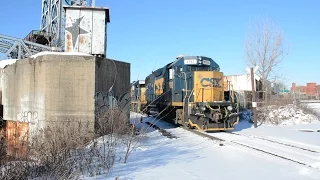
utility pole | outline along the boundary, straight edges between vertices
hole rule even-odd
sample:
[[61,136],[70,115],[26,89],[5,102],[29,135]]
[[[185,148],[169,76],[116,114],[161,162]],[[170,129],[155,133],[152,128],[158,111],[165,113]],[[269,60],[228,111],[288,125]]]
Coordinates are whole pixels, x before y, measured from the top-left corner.
[[254,77],[254,73],[253,68],[250,68],[251,76],[252,93],[252,109],[253,115],[254,127],[257,128],[257,119],[256,110],[257,104],[255,96],[255,88],[254,83],[255,85],[254,81],[255,83]]

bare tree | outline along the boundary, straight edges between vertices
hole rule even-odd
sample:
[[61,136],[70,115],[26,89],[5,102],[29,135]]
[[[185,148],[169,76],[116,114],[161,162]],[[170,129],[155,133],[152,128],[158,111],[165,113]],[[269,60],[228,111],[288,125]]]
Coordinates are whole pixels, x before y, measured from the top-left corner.
[[[251,67],[254,66],[259,66],[257,74],[261,79],[263,87],[263,91],[266,92],[268,87],[267,83],[270,78],[270,76],[273,72],[274,68],[283,60],[284,56],[283,40],[283,36],[281,30],[274,25],[269,18],[264,18],[266,19],[261,20],[250,28],[245,44],[245,49],[246,59],[247,65]],[[264,94],[264,99],[266,98]]]

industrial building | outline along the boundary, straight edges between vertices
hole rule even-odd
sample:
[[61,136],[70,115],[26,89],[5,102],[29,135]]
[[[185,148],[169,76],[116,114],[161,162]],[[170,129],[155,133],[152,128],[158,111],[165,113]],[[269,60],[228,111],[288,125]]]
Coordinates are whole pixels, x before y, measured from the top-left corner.
[[[241,106],[245,108],[247,108],[251,105],[252,97],[252,87],[251,78],[250,74],[243,74],[241,75],[229,75],[224,77],[224,89],[225,91],[232,90],[236,92],[238,100],[239,100]],[[282,92],[285,87],[283,87],[278,83],[267,81],[266,83],[267,89],[267,97],[270,97],[275,95],[278,96]],[[261,79],[258,75],[254,74],[254,88],[256,93],[256,97],[258,102],[262,100],[263,98],[263,93],[266,93],[263,89],[263,84]]]

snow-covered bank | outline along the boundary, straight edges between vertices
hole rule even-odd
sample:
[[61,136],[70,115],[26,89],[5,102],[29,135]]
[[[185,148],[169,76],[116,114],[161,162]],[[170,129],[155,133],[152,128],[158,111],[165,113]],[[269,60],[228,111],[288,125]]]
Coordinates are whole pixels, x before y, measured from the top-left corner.
[[[316,123],[320,122],[318,117],[320,117],[320,104],[318,105],[315,103],[309,103],[311,104],[306,104],[302,107],[298,107],[295,105],[291,104],[284,106],[277,107],[275,106],[269,106],[261,108],[258,108],[257,112],[257,116],[258,124],[261,125],[286,125],[305,124]],[[240,118],[241,121],[245,121],[249,122],[252,121],[252,114],[251,110],[246,110],[244,111],[243,111]]]

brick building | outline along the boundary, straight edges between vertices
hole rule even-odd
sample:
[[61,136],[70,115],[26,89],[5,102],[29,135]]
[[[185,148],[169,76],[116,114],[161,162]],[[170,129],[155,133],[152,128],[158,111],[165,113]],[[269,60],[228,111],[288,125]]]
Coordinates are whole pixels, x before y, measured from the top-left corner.
[[305,85],[307,86],[297,86],[296,83],[292,83],[291,92],[293,93],[297,93],[310,97],[318,97],[320,94],[320,85],[317,85],[317,84],[313,82],[310,82]]

